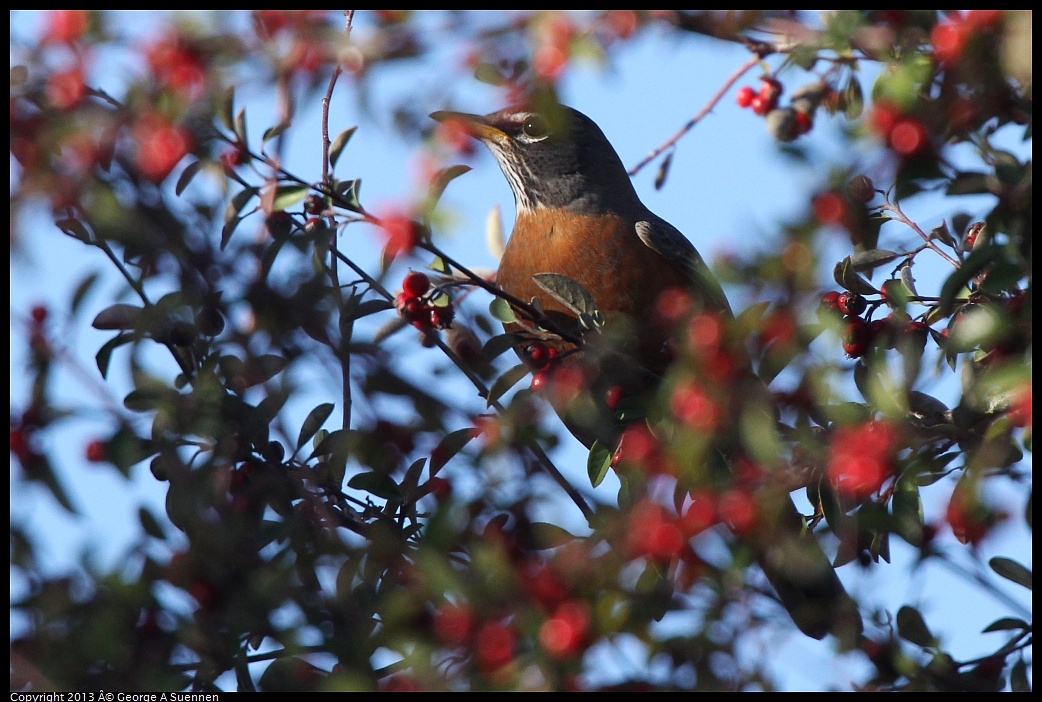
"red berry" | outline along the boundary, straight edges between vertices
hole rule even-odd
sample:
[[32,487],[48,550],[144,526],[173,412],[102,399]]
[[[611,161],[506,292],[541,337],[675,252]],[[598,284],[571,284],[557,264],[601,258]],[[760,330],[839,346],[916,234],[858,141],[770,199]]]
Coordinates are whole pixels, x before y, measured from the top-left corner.
[[454,308],[449,304],[444,306],[429,306],[430,313],[429,315],[431,327],[442,329],[449,327],[454,317]]
[[304,199],[303,208],[307,214],[317,215],[325,210],[325,201],[319,194],[311,193]]
[[421,272],[415,271],[410,273],[403,279],[403,291],[414,297],[419,297],[425,294],[430,287],[430,281],[427,275]]
[[828,310],[839,310],[839,301],[841,294],[839,291],[829,291],[824,294],[821,301],[821,308]]
[[770,103],[772,107],[776,105],[778,99],[782,93],[783,87],[780,82],[773,78],[762,79],[758,95],[762,98]]
[[525,363],[532,369],[537,371],[544,370],[549,364],[553,356],[549,347],[541,341],[536,340],[525,344],[522,348],[522,353]]
[[911,117],[904,117],[897,120],[888,133],[888,142],[892,150],[902,156],[911,156],[923,150],[927,144],[927,136],[925,127],[918,119]]
[[867,302],[864,297],[857,293],[848,291],[841,294],[838,299],[838,309],[845,315],[852,315],[856,316],[864,312],[867,306]]
[[34,322],[38,325],[43,324],[48,315],[48,309],[44,304],[39,304],[32,307],[31,312],[31,316]]
[[744,86],[739,89],[736,95],[736,102],[740,107],[745,108],[750,106],[754,97],[755,97],[756,93],[752,87],[748,86]]
[[605,403],[609,409],[614,410],[617,408],[622,397],[623,391],[621,386],[615,385],[605,390]]
[[843,348],[849,358],[857,358],[863,355],[867,349],[869,338],[869,330],[868,325],[862,317],[852,316],[845,317],[846,324],[842,341]]
[[771,103],[760,95],[756,95],[751,98],[750,105],[751,108],[754,113],[761,116],[767,114],[772,108]]
[[797,110],[794,117],[796,125],[796,130],[798,135],[804,134],[810,131],[813,123],[810,117],[807,113]]
[[87,460],[91,462],[102,462],[106,460],[107,449],[106,448],[105,442],[99,439],[95,439],[88,443],[85,452]]

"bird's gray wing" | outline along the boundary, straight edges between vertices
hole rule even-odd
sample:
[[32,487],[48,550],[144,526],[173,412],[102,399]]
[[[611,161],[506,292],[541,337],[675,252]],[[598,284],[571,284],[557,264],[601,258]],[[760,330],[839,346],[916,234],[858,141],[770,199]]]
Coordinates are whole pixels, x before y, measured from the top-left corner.
[[643,243],[680,269],[690,278],[692,289],[701,296],[703,301],[709,308],[731,314],[731,308],[719,283],[694,246],[680,231],[661,218],[652,215],[646,219],[637,222],[635,226],[636,232]]

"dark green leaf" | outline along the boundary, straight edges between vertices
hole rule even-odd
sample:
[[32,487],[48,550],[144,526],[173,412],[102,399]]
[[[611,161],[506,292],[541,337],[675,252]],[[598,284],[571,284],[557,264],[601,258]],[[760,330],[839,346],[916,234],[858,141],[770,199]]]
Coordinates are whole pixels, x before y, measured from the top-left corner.
[[131,333],[121,333],[104,344],[99,350],[96,355],[96,362],[103,379],[107,377],[107,372],[113,351],[120,346],[134,341],[138,335]]
[[1031,692],[1031,687],[1027,673],[1027,665],[1024,659],[1022,658],[1017,660],[1011,668],[1010,677],[1010,687],[1013,692]]
[[995,621],[982,630],[982,633],[988,633],[998,631],[1020,630],[1027,631],[1032,627],[1022,619],[1006,617]]
[[554,548],[560,546],[576,539],[576,537],[559,526],[550,523],[542,522],[533,522],[530,526],[532,536],[535,543],[535,548],[540,549]]
[[429,470],[431,477],[436,476],[443,466],[470,442],[475,436],[475,431],[472,427],[462,428],[445,435],[431,453]]
[[513,333],[505,333],[491,337],[484,345],[481,352],[481,356],[485,361],[490,362],[502,354],[515,348],[521,341],[522,337]]
[[334,407],[333,403],[322,403],[311,410],[302,425],[296,445],[298,450],[310,439],[315,435],[325,422],[333,411]]
[[939,306],[945,316],[951,313],[955,300],[973,278],[982,272],[998,257],[1000,252],[996,247],[988,246],[973,250],[960,267],[955,270],[945,281],[942,286],[940,295]]
[[1007,558],[1001,557],[994,557],[989,560],[990,567],[999,575],[1029,590],[1032,590],[1032,572],[1028,568],[1017,562]]
[[554,273],[539,273],[532,276],[535,283],[562,304],[578,315],[587,314],[594,318],[600,315],[596,302],[590,293],[578,282],[566,275]]
[[98,313],[92,323],[93,328],[101,330],[117,330],[124,331],[133,329],[143,312],[143,308],[125,303],[116,303]]
[[357,129],[357,126],[353,126],[339,133],[331,143],[329,155],[329,163],[330,167],[334,167],[338,161],[343,150],[346,146]]
[[947,189],[947,194],[952,196],[965,195],[985,194],[989,192],[988,181],[989,177],[986,173],[972,172],[960,172],[953,178],[949,182]]
[[860,82],[855,76],[852,75],[845,88],[843,98],[844,114],[848,120],[855,120],[859,118],[863,110],[864,101],[862,88]]
[[72,218],[66,218],[56,221],[56,224],[62,232],[85,243],[91,243],[91,235],[83,223],[76,219]]
[[347,484],[349,488],[360,490],[381,498],[391,500],[401,499],[401,493],[398,485],[386,474],[371,471],[357,474],[350,479]]
[[870,249],[872,250],[863,251],[856,253],[851,257],[851,264],[855,271],[859,271],[871,270],[879,266],[893,261],[902,256],[900,253],[884,249]]
[[97,272],[87,274],[77,286],[73,293],[70,303],[70,314],[74,315],[78,310],[83,301],[97,282],[100,276]]
[[175,187],[175,194],[180,195],[198,173],[202,167],[204,162],[201,160],[196,160],[185,167],[180,176]]
[[142,506],[139,510],[139,519],[146,534],[154,538],[162,540],[167,536],[158,521],[150,511]]
[[587,469],[592,488],[598,487],[606,476],[611,466],[612,453],[610,449],[603,444],[598,440],[591,446],[587,461]]
[[487,405],[491,406],[504,394],[529,373],[529,369],[523,364],[519,364],[502,373],[492,384],[488,392]]
[[243,145],[245,148],[248,144],[248,135],[246,123],[245,107],[241,107],[236,115],[233,126],[233,131],[239,144]]
[[850,257],[847,257],[835,265],[834,272],[834,279],[844,289],[866,295],[876,294],[878,291],[866,280],[855,271]]
[[899,635],[906,640],[924,648],[928,648],[935,645],[936,641],[918,610],[909,606],[903,606],[897,613],[897,625]]

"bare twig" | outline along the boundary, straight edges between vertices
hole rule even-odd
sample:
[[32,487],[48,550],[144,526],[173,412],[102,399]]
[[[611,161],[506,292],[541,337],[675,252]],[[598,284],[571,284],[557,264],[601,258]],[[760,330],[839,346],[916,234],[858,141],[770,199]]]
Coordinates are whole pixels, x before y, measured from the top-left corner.
[[677,132],[665,142],[654,150],[629,171],[629,175],[633,176],[668,149],[674,148],[677,142],[711,111],[733,85],[748,71],[757,65],[761,59],[760,54],[755,53],[728,78],[717,92],[710,99],[706,105]]

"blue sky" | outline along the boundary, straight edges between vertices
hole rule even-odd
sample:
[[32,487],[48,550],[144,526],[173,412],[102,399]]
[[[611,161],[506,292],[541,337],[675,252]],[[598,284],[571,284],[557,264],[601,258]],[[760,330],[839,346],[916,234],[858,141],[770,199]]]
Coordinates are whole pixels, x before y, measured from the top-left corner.
[[[709,261],[731,252],[743,254],[775,245],[779,222],[802,215],[810,192],[827,178],[825,165],[847,149],[834,136],[840,120],[821,118],[805,139],[810,159],[800,166],[780,155],[761,118],[734,105],[734,88],[708,116],[680,141],[665,188],[654,190],[655,163],[636,176],[635,185],[646,205],[684,232]],[[581,60],[567,72],[559,90],[563,101],[594,118],[629,167],[635,164],[695,115],[748,55],[744,48],[708,39],[679,41],[652,28],[623,48],[609,67]],[[11,519],[36,525],[45,560],[56,572],[70,566],[81,552],[90,551],[104,568],[115,565],[136,537],[140,505],[162,515],[164,491],[144,464],[134,467],[129,485],[113,469],[85,462],[82,448],[106,423],[85,418],[49,435],[50,449],[82,516],[72,517],[60,511],[39,487],[14,482],[17,469],[12,461]],[[374,70],[370,97],[374,119],[359,111],[350,80],[342,80],[334,97],[330,132],[358,124],[359,129],[337,167],[340,175],[363,178],[363,201],[368,207],[413,198],[419,144],[405,142],[392,126],[386,108],[405,96],[422,112],[450,108],[485,113],[502,107],[502,91],[468,79],[458,70],[462,47],[444,46],[428,61]],[[895,548],[894,563],[865,573],[849,566],[840,573],[852,591],[893,612],[900,603],[919,604],[928,620],[949,637],[952,652],[963,659],[981,654],[979,630],[1009,610],[937,565],[913,572],[910,549]],[[11,261],[12,332],[33,304],[44,303],[56,312],[65,307],[75,285],[89,271],[111,272],[98,255],[60,234],[44,215],[25,232]],[[472,267],[495,268],[496,262],[484,245],[485,220],[491,207],[498,204],[508,232],[513,214],[513,197],[490,155],[482,149],[469,162],[475,169],[452,183],[442,201],[449,226],[436,234],[447,251]],[[855,659],[834,657],[828,645],[780,632],[748,655],[778,657],[786,689],[810,690],[841,686],[864,670]],[[52,320],[59,337],[85,374],[96,374],[93,353],[109,336],[88,327],[93,315],[104,306],[120,282],[112,275],[77,320]],[[320,159],[317,99],[301,107],[288,150],[287,170],[318,179]],[[985,543],[985,553],[1010,556],[1031,567],[1030,535],[1017,520]],[[11,408],[26,399],[24,337],[11,334]],[[909,203],[906,212],[928,230],[953,213],[950,203],[925,199]],[[238,95],[247,107],[251,132],[258,136],[272,123],[264,97],[246,87]],[[576,442],[564,442],[554,458],[578,483],[585,479],[585,453]],[[62,374],[62,392],[71,402],[98,404],[91,383],[75,371]],[[351,226],[342,237],[364,259],[375,260],[377,237],[368,226]],[[147,34],[155,24],[151,15],[122,13],[121,25],[130,34]],[[916,243],[895,223],[884,227],[881,245],[895,249]],[[945,271],[924,256],[915,271],[922,292]],[[12,13],[12,36],[27,36],[40,17],[34,12]],[[117,80],[123,65],[90,74],[95,85]],[[1031,610],[1029,593],[1000,583],[1002,590]],[[810,79],[792,71],[781,76],[790,88]],[[125,389],[125,379],[116,377],[111,395],[118,401]],[[469,386],[460,386],[461,402],[476,404]],[[934,389],[945,400],[955,389],[940,383]],[[756,85],[759,73],[753,72],[735,86]],[[732,297],[737,311],[756,301]],[[841,238],[835,242],[835,260],[845,254]],[[822,271],[822,288],[831,289],[829,272]],[[335,397],[308,398],[310,402],[337,401]],[[986,213],[988,202],[981,201],[975,214]],[[22,587],[12,574],[12,593]],[[324,392],[316,378],[315,393]],[[599,490],[611,491],[610,481]]]

